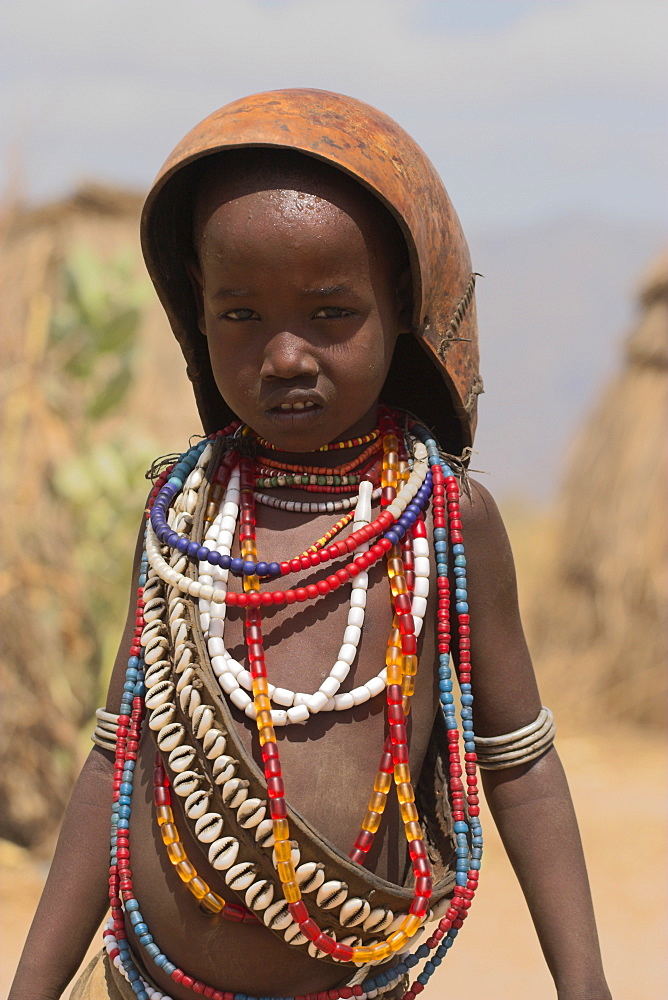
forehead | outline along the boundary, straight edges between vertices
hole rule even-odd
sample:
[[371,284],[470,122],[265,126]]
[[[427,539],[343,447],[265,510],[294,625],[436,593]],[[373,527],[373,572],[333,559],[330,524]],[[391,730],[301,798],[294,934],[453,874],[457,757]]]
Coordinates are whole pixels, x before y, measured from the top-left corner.
[[193,216],[193,243],[200,252],[203,233],[224,220],[226,225],[234,223],[239,230],[273,214],[285,224],[316,229],[357,228],[374,254],[389,251],[395,257],[405,255],[405,244],[397,224],[388,211],[373,194],[341,171],[312,157],[290,151],[261,149],[232,151],[208,158],[195,185]]

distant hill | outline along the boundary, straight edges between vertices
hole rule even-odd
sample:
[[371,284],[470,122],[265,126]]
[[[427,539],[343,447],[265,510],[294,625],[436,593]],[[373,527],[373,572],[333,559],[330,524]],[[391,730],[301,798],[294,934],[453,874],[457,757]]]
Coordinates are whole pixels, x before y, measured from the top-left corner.
[[478,281],[477,292],[483,374],[486,390],[479,402],[479,429],[473,466],[491,474],[481,477],[494,493],[503,496],[526,492],[537,500],[551,497],[563,466],[563,457],[573,431],[582,421],[602,384],[618,364],[621,339],[632,315],[634,286],[646,263],[666,239],[660,225],[639,225],[596,217],[576,216],[538,225],[475,233],[469,238],[474,268],[486,276]]

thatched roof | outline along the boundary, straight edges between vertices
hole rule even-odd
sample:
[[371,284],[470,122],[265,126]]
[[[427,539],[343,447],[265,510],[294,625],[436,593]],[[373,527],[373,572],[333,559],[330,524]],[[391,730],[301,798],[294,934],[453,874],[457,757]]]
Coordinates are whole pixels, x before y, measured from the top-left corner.
[[577,719],[614,719],[654,726],[665,724],[666,700],[666,651],[668,594],[666,513],[668,506],[666,423],[668,397],[668,260],[665,254],[651,263],[638,290],[638,319],[626,339],[623,368],[604,390],[573,449],[559,504],[554,562],[529,621],[533,647],[548,689],[567,689],[566,701]]

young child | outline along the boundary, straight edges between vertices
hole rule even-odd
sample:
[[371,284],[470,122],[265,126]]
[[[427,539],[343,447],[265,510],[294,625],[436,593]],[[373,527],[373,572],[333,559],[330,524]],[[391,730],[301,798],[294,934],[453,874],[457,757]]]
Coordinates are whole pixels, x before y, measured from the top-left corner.
[[[74,988],[73,998],[214,997],[416,997],[458,935],[476,891],[482,848],[475,760],[483,767],[485,794],[527,900],[560,1000],[607,999],[585,868],[567,785],[554,747],[552,717],[540,701],[520,622],[511,552],[495,502],[465,471],[479,391],[473,272],[457,216],[427,156],[392,120],[356,100],[321,91],[293,90],[258,95],[216,111],[186,137],[168,160],[146,201],[141,232],[147,266],[185,356],[207,438],[196,438],[172,467],[159,466],[137,546],[131,606],[105,709],[66,816],[51,871],[12,989],[11,1000],[56,1000],[72,977],[108,907],[103,948]],[[449,654],[457,669],[461,723],[456,721]]]

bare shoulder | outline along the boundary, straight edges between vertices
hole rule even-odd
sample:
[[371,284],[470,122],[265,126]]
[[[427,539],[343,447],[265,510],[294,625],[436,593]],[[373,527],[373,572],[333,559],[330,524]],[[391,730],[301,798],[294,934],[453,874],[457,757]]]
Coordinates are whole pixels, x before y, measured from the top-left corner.
[[478,597],[488,602],[493,595],[494,601],[502,603],[496,610],[508,614],[519,615],[517,608],[517,591],[515,569],[511,546],[499,509],[492,495],[486,487],[476,480],[470,478],[467,490],[462,490],[460,505],[470,582],[475,586]]
[[468,600],[471,617],[471,648],[473,653],[476,703],[476,720],[482,735],[509,731],[533,719],[541,707],[530,657],[524,636],[518,603],[515,568],[510,542],[497,505],[489,490],[476,480],[470,480],[468,490],[462,490],[461,515],[466,555]]
[[464,528],[474,532],[476,536],[482,533],[491,537],[500,536],[507,541],[507,537],[500,512],[495,500],[490,491],[481,482],[469,477],[467,487],[461,489],[460,504]]

